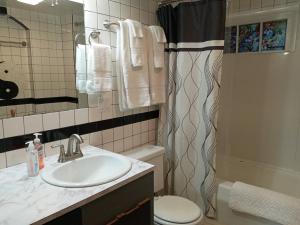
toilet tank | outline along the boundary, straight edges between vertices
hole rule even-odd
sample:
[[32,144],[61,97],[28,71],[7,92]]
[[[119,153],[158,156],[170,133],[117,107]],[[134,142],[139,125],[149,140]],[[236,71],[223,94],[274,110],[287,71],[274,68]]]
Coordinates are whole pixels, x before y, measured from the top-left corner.
[[164,186],[163,169],[164,154],[165,150],[164,147],[152,145],[144,145],[139,147],[138,147],[123,153],[122,154],[128,157],[129,157],[142,161],[146,162],[155,166],[154,171],[154,192],[157,192],[163,189]]

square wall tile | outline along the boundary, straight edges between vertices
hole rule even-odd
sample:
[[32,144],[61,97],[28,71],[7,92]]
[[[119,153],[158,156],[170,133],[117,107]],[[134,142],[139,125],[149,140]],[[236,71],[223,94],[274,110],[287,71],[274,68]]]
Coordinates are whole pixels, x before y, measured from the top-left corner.
[[144,132],[146,133],[142,133],[141,136],[141,144],[145,144],[148,143],[149,139],[149,135],[148,132]]
[[103,141],[102,143],[102,133],[100,130],[99,132],[95,132],[90,134],[90,145],[97,147],[98,146],[102,145]]
[[39,132],[43,131],[43,125],[42,118],[42,114],[38,114],[38,115],[25,116],[24,118],[25,134],[31,134],[29,133]]
[[147,132],[149,129],[149,121],[148,120],[146,121],[141,122],[141,132]]
[[135,135],[141,133],[141,124],[139,121],[138,123],[134,123],[133,126],[133,135]]
[[98,13],[103,14],[109,15],[109,0],[97,0],[97,5]]
[[84,108],[82,109],[76,109],[75,112],[75,124],[77,125],[81,124],[88,123],[89,117],[88,119],[89,115],[88,108]]
[[113,139],[113,129],[110,129],[102,131],[103,144],[105,144],[113,141],[114,137]]
[[113,151],[114,147],[114,143],[112,142],[108,142],[110,143],[103,144],[103,148],[104,150]]
[[0,120],[0,138],[3,138],[4,134],[3,133],[3,122],[4,121]]
[[133,138],[133,147],[136,147],[141,145],[141,134],[136,134],[138,135],[134,135]]
[[133,148],[133,137],[131,136],[132,137],[128,137],[124,139],[124,149],[125,151],[129,150]]
[[4,153],[0,153],[0,169],[5,168],[6,168],[7,164],[6,166],[6,154]]
[[123,152],[124,150],[123,140],[124,141],[123,139],[120,140],[112,142],[114,143],[114,150],[113,151],[117,153]]
[[66,127],[73,126],[75,123],[75,119],[74,110],[70,110],[66,111],[61,111],[59,116],[60,118],[60,127]]
[[84,10],[92,11],[93,12],[97,12],[97,0],[85,0],[84,5]]
[[56,129],[60,127],[59,120],[59,113],[57,112],[53,113],[51,113],[43,114],[43,122],[44,130],[49,130]]
[[110,16],[111,16],[115,17],[120,18],[120,14],[121,10],[120,7],[120,3],[114,2],[115,1],[111,1],[109,2],[110,12]]
[[114,135],[114,140],[118,140],[123,139],[124,135],[123,131],[123,127],[118,127],[113,129]]
[[133,133],[132,128],[132,124],[127,125],[123,126],[124,131],[123,131],[125,139],[127,137],[133,136],[132,135]]
[[10,137],[14,136],[23,135],[24,133],[24,124],[23,117],[14,117],[16,118],[3,119],[3,123],[4,137]]
[[97,13],[87,11],[86,10],[84,14],[85,20],[85,27],[91,28],[93,29],[97,29]]
[[95,107],[87,109],[89,110],[89,122],[93,122],[100,121],[102,116],[102,109],[98,107]]
[[16,165],[22,163],[24,163],[26,160],[26,150],[24,149],[17,149],[19,150],[15,150],[7,152],[6,153],[7,164],[8,168],[10,166]]

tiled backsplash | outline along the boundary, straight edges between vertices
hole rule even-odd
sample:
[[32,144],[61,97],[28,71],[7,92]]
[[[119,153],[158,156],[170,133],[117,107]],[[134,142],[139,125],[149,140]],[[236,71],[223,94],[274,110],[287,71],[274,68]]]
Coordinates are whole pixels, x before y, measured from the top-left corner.
[[[0,120],[0,138],[16,136],[37,131],[49,130],[59,128],[67,127],[75,125],[98,121],[156,110],[158,107],[154,106],[141,109],[131,110],[125,113],[119,111],[117,90],[115,89],[111,92],[106,94],[107,107],[104,110],[100,108],[87,108],[43,114],[6,119]],[[102,26],[105,19],[116,20],[128,18],[138,20],[145,24],[156,24],[156,19],[155,12],[157,5],[156,0],[85,0],[85,27],[87,34],[93,30],[101,30],[101,42],[111,45],[113,50],[113,76],[116,76],[116,65],[115,61],[116,43],[116,34],[107,30]],[[139,145],[150,143],[155,143],[156,134],[157,126],[156,128],[157,118],[148,120],[93,133],[88,134],[83,136],[85,143],[100,147],[117,152],[125,151]],[[26,161],[25,149],[19,149],[0,154],[0,168],[14,165]],[[58,150],[53,150],[50,146],[61,143],[67,145],[67,139],[57,141],[44,144],[46,155],[56,154]]]

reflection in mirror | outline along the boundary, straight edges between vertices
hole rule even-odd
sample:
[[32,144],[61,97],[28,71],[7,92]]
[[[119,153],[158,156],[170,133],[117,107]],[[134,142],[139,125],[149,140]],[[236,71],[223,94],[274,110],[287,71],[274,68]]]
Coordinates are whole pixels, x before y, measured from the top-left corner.
[[[67,0],[51,1],[53,0],[45,0],[36,5],[26,4],[16,0],[8,0],[6,1],[0,1],[0,96],[0,119],[4,118],[72,109],[79,107],[78,100],[79,97],[75,85],[75,49],[76,47],[75,38],[78,44],[84,44],[85,40],[84,35],[84,24],[83,5],[75,1]],[[82,107],[86,107],[83,103]]]

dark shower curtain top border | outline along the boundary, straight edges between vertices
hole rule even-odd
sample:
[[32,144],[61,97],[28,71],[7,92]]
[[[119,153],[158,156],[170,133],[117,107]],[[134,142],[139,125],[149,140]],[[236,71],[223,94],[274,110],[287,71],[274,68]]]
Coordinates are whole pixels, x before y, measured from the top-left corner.
[[225,24],[226,12],[226,0],[201,0],[194,2],[183,2],[174,7],[170,5],[161,6],[157,11],[157,16],[162,27],[164,28],[169,45],[169,50],[174,50],[199,51],[217,49],[224,49]]

